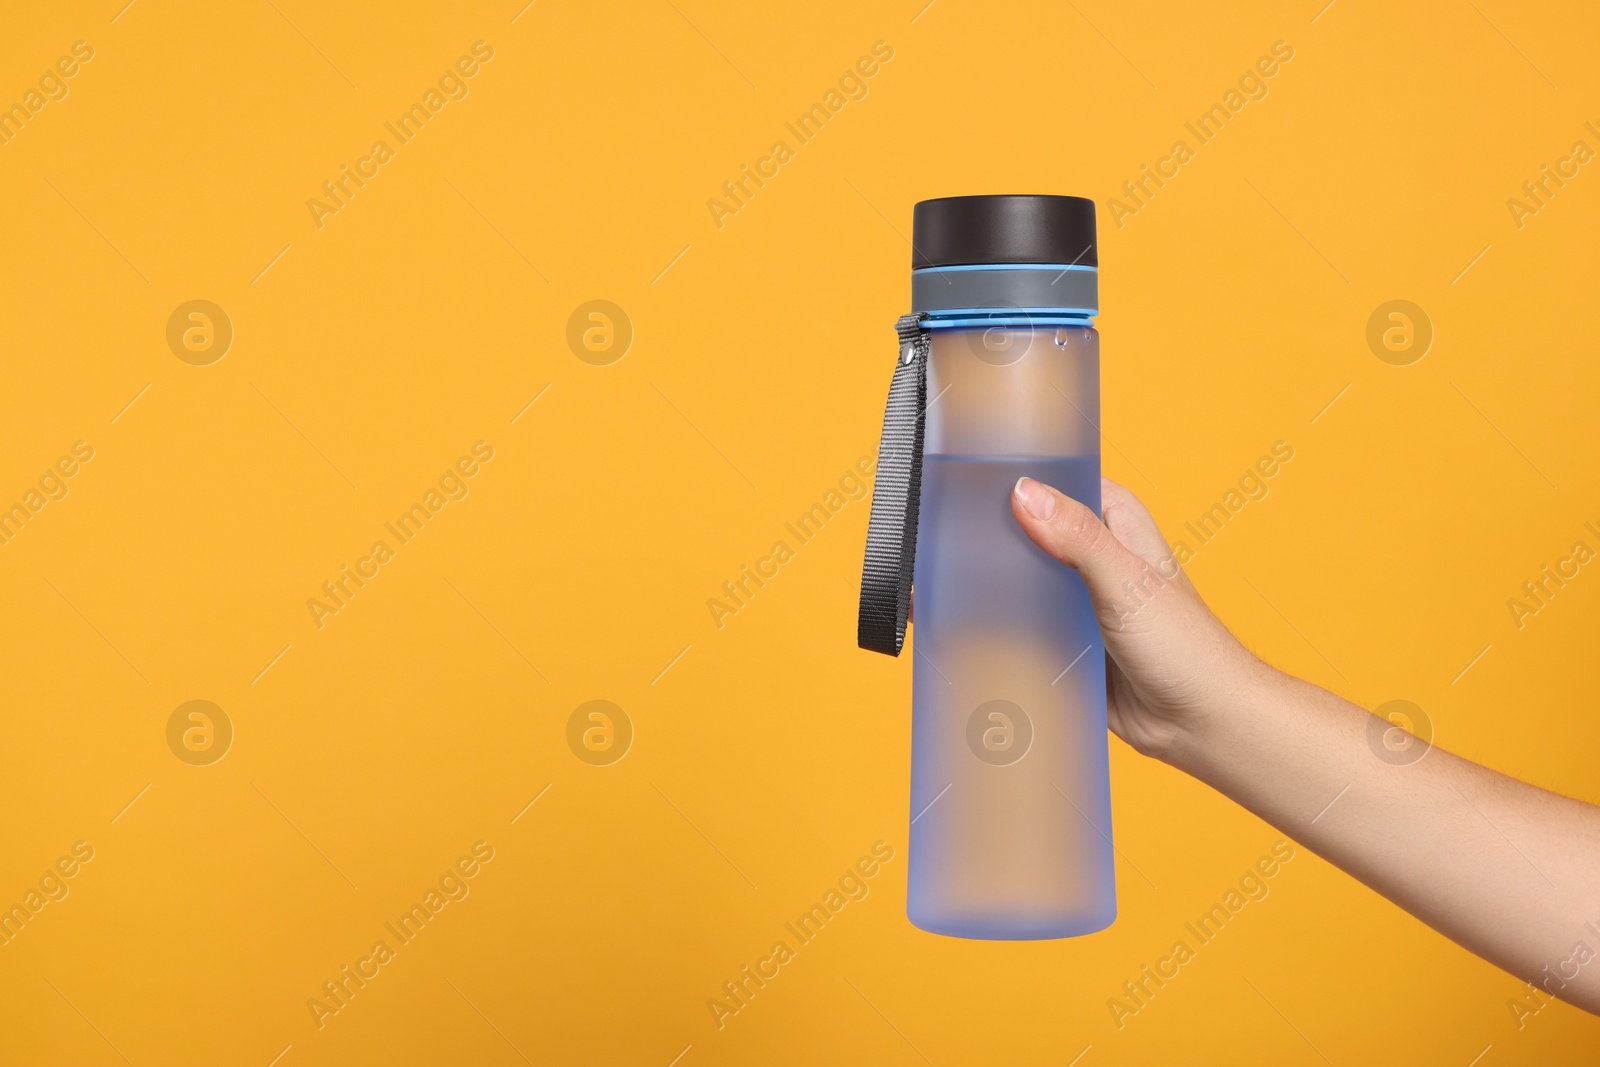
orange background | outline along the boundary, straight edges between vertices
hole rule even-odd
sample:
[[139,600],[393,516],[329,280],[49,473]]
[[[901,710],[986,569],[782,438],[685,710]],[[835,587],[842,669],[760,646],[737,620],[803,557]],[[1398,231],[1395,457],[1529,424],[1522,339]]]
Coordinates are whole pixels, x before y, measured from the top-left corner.
[[[0,37],[0,103],[19,102],[78,40],[94,54],[0,151],[7,231],[0,253],[0,506],[20,501],[81,440],[94,454],[0,551],[5,717],[0,753],[0,903],[20,902],[79,840],[94,853],[0,952],[0,1061],[85,1064],[744,1063],[1573,1063],[1593,1061],[1600,1023],[1559,1003],[1518,1024],[1507,1004],[1522,988],[1302,849],[1229,928],[1119,1031],[1106,1005],[1281,837],[1204,786],[1111,742],[1121,918],[1101,935],[1032,945],[965,942],[920,933],[903,918],[911,667],[854,648],[855,597],[868,507],[853,502],[719,630],[705,604],[876,445],[898,314],[907,309],[910,205],[929,196],[981,192],[1074,192],[1100,204],[1106,471],[1139,492],[1174,539],[1280,439],[1296,456],[1188,567],[1222,618],[1268,659],[1366,705],[1413,700],[1446,748],[1593,801],[1599,580],[1586,569],[1519,630],[1506,602],[1600,523],[1592,304],[1600,182],[1589,164],[1519,228],[1506,202],[1600,124],[1595,12],[1581,5],[1226,5],[826,3],[782,8],[708,0],[410,6],[111,1],[13,7]],[[895,851],[870,886],[721,1030],[706,1005],[880,839]],[[1108,204],[1280,40],[1295,58],[1120,229]],[[706,205],[881,40],[894,52],[850,102],[720,229]],[[320,629],[306,606],[480,440],[494,457]],[[320,229],[307,205],[480,40],[494,57]],[[320,1030],[308,1005],[481,840],[494,855]],[[1367,346],[1368,317],[1394,298],[1420,305],[1436,335],[1420,361],[1394,367]],[[198,367],[168,347],[168,318],[197,298],[220,306],[234,331],[223,358]],[[567,743],[573,709],[597,699],[620,707],[634,735],[621,761],[595,767]],[[596,366],[568,347],[568,319],[591,299],[620,306],[634,334],[622,358]],[[167,742],[173,710],[194,699],[218,706],[235,734],[222,760],[197,767]]]

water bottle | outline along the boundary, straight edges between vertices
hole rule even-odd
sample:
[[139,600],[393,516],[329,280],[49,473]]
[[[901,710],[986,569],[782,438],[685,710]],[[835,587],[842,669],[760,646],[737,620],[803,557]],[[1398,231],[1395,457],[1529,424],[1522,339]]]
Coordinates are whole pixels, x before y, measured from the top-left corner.
[[1010,500],[1017,478],[1028,475],[1100,511],[1097,261],[1093,201],[1065,196],[965,196],[923,201],[914,208],[912,313],[900,321],[902,347],[886,417],[862,591],[861,644],[896,655],[905,632],[904,613],[914,586],[911,804],[908,857],[908,918],[923,930],[959,937],[1012,940],[1069,937],[1103,929],[1115,918],[1103,646],[1083,579],[1030,542],[1013,517]]

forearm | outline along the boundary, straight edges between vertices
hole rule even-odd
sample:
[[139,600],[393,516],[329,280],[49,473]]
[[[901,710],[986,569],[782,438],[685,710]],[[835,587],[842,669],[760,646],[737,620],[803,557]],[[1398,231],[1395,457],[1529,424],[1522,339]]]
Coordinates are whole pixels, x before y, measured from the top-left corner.
[[1369,744],[1370,713],[1316,687],[1254,662],[1236,706],[1208,709],[1175,737],[1166,761],[1208,783],[1476,954],[1590,1011],[1600,1012],[1600,955],[1600,907],[1600,810],[1507,777],[1436,748],[1406,766],[1386,761]]

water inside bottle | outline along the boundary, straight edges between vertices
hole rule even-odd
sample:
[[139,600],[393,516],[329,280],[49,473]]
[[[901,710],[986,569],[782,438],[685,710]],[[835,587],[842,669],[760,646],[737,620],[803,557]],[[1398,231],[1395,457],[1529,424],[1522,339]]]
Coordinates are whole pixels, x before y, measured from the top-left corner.
[[915,574],[913,771],[907,912],[914,923],[933,932],[988,939],[1062,937],[1099,930],[1113,921],[1115,908],[1104,704],[1104,652],[1087,590],[1079,576],[1033,544],[1014,520],[1010,502],[1014,483],[1026,474],[1100,511],[1099,457],[978,456],[934,454],[925,456]]

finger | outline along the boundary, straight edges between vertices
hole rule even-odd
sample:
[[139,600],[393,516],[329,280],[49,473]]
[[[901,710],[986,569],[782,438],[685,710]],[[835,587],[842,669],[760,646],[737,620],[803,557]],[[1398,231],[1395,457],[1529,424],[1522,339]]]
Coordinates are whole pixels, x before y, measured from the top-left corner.
[[1017,481],[1012,496],[1013,512],[1022,528],[1037,545],[1062,562],[1076,569],[1085,581],[1103,625],[1118,623],[1131,609],[1148,604],[1165,581],[1154,566],[1128,549],[1086,505],[1026,476]]
[[1162,533],[1148,510],[1132,491],[1108,478],[1102,477],[1102,520],[1114,536],[1137,556],[1157,569],[1163,577],[1187,581]]

